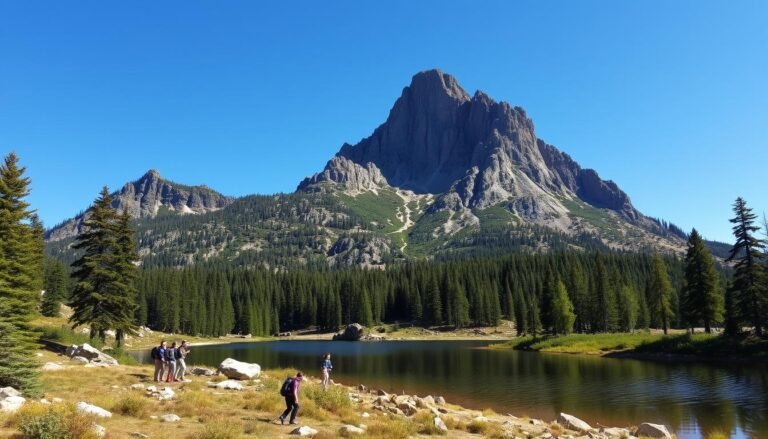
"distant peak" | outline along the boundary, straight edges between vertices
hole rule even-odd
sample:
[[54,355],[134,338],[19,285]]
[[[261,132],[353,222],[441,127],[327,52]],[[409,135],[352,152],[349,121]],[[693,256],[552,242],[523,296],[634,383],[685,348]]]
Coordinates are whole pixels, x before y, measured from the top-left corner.
[[144,174],[143,178],[148,179],[160,179],[162,178],[159,172],[155,169],[150,169]]
[[449,74],[445,73],[438,69],[431,69],[419,72],[413,76],[409,87],[415,94],[422,94],[433,95],[437,93],[444,93],[453,98],[462,101],[469,100],[469,95],[459,84],[457,80]]

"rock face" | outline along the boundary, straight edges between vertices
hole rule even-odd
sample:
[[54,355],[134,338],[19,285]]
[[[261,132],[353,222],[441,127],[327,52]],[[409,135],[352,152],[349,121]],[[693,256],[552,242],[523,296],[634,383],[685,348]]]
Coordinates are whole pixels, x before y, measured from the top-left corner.
[[386,121],[369,136],[355,145],[344,144],[334,158],[329,161],[323,171],[304,180],[298,190],[321,190],[326,186],[335,184],[352,193],[369,190],[387,185],[412,191],[418,194],[441,194],[434,208],[455,210],[489,207],[503,201],[512,201],[512,207],[520,217],[540,220],[563,215],[565,210],[559,198],[577,197],[594,206],[613,209],[630,221],[640,217],[624,192],[613,182],[601,180],[594,170],[582,168],[567,155],[537,137],[531,120],[522,108],[495,101],[479,90],[471,97],[453,77],[438,70],[428,70],[415,75],[392,108]]
[[664,425],[649,423],[642,423],[638,428],[636,432],[636,436],[656,438],[672,439],[672,435]]
[[361,339],[364,334],[364,327],[358,323],[354,323],[347,326],[344,331],[333,336],[333,340],[350,341],[357,341]]
[[228,378],[239,380],[244,380],[253,379],[259,376],[261,372],[261,367],[257,364],[246,363],[235,360],[231,358],[226,358],[219,366],[218,370]]
[[[163,179],[157,170],[150,170],[136,181],[126,184],[118,191],[112,194],[113,200],[112,206],[121,212],[126,208],[133,219],[152,218],[165,211],[183,214],[196,214],[219,210],[232,203],[233,199],[225,196],[205,186],[189,186],[176,183]],[[88,210],[74,218],[58,225],[47,231],[45,236],[47,241],[56,241],[75,236],[81,232],[84,221],[88,215]]]

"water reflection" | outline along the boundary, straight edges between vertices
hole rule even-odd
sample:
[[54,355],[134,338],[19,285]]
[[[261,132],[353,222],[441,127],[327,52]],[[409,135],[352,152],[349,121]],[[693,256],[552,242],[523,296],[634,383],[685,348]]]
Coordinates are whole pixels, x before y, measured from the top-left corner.
[[[261,364],[264,368],[295,367],[318,376],[321,355],[326,352],[334,353],[334,380],[349,384],[361,383],[390,392],[442,395],[451,401],[475,408],[490,407],[501,413],[510,413],[553,420],[560,411],[571,413],[593,424],[616,426],[629,425],[644,421],[663,423],[674,429],[681,438],[697,438],[717,429],[735,437],[768,437],[768,369],[762,366],[720,366],[689,363],[656,363],[634,360],[480,349],[486,342],[399,341],[395,342],[353,343],[321,341],[280,341],[195,347],[189,359],[190,363],[215,366],[226,356]],[[141,357],[148,362],[146,351]]]

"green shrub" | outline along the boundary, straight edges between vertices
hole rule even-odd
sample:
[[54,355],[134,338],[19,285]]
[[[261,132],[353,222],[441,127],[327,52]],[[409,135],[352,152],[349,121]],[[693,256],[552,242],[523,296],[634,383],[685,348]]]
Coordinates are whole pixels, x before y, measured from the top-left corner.
[[323,390],[321,386],[312,384],[305,384],[301,390],[306,398],[311,400],[321,408],[336,414],[342,414],[352,407],[347,390],[340,386],[329,386],[327,390]]
[[56,342],[67,345],[80,345],[87,343],[100,350],[103,346],[102,340],[98,339],[90,339],[88,334],[76,333],[68,326],[63,325],[59,327],[47,326],[38,328],[38,330],[42,332],[41,337],[42,339]]
[[22,439],[94,439],[98,437],[93,428],[94,422],[92,417],[76,411],[74,405],[57,404],[53,406],[33,403],[24,405],[15,416],[15,420]]
[[195,433],[187,437],[190,439],[239,439],[243,437],[242,426],[236,423],[219,421],[221,422],[214,422],[206,425],[201,432]]
[[143,397],[139,397],[135,395],[130,394],[123,397],[112,406],[112,411],[116,412],[123,415],[139,418],[145,418],[150,410],[147,399]]

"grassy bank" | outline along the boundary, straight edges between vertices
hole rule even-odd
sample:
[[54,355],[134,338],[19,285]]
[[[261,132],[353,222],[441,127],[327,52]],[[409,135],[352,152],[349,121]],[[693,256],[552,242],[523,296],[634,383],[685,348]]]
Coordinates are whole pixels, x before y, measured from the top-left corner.
[[493,348],[502,349],[508,348],[528,351],[617,356],[651,356],[673,355],[699,357],[715,359],[736,358],[768,359],[768,339],[749,336],[735,337],[726,337],[721,335],[701,334],[686,334],[666,335],[643,333],[630,334],[620,333],[608,334],[577,334],[565,336],[537,337],[523,337],[494,345]]

